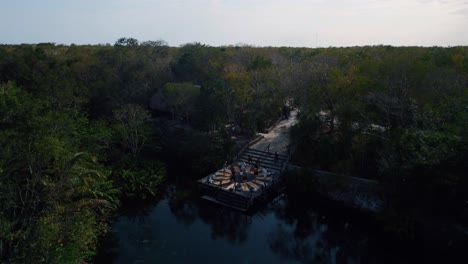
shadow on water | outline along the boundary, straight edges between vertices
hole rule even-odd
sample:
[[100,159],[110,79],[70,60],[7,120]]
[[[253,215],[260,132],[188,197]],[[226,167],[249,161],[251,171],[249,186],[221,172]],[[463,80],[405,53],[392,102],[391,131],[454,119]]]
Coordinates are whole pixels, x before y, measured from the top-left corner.
[[384,263],[388,258],[384,255],[376,256],[371,245],[376,238],[374,231],[369,225],[370,221],[364,216],[355,214],[351,211],[337,207],[333,204],[319,203],[315,200],[309,200],[311,197],[305,199],[293,194],[288,194],[283,196],[281,201],[270,209],[278,220],[278,224],[270,231],[268,240],[270,249],[283,260],[293,260],[299,263]]
[[254,214],[249,215],[220,206],[201,199],[193,180],[179,174],[170,179],[158,202],[139,206],[129,206],[116,220],[111,233],[102,245],[95,263],[411,263],[422,259],[405,256],[412,251],[397,251],[390,241],[383,239],[369,217],[310,197],[306,198],[294,193],[286,193]]
[[158,203],[139,210],[132,210],[121,215],[113,226],[113,235],[103,253],[95,261],[99,263],[185,263],[190,262],[201,263],[339,263],[337,258],[341,256],[345,258],[347,263],[359,263],[357,257],[341,253],[346,246],[335,239],[336,234],[331,233],[327,217],[299,206],[291,206],[290,201],[286,196],[253,215],[248,215],[199,199],[196,192],[173,185],[168,185],[164,197]]

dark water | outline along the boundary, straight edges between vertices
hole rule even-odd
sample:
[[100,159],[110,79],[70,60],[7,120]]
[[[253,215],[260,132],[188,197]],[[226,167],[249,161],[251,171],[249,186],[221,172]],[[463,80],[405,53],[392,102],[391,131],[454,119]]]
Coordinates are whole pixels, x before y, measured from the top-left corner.
[[250,215],[219,206],[200,199],[196,192],[172,185],[167,188],[164,197],[156,204],[128,212],[118,218],[113,227],[112,241],[107,244],[96,261],[98,263],[265,263],[386,263],[385,252],[381,252],[373,246],[374,239],[355,217],[331,215],[326,209],[322,212],[313,209],[314,203],[305,201],[306,206],[299,197],[293,198],[283,195],[260,211]]
[[201,199],[193,180],[181,178],[171,177],[171,182],[162,193],[161,199],[153,204],[147,205],[129,206],[114,223],[111,235],[104,241],[94,262],[99,263],[265,263],[403,263],[433,262],[431,256],[426,250],[393,242],[381,234],[371,217],[329,203],[313,197],[305,197],[292,191],[286,192],[256,213],[246,214],[223,207]]

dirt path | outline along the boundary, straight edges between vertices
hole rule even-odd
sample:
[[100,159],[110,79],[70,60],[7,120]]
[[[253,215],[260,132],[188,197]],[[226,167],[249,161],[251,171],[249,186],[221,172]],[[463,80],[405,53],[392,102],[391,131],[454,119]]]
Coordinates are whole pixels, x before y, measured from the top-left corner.
[[289,133],[291,127],[298,122],[297,117],[297,110],[292,110],[289,118],[281,121],[267,134],[259,133],[261,135],[265,137],[258,142],[251,146],[251,148],[264,151],[270,144],[269,151],[275,153],[276,152],[279,154],[287,154],[287,148],[290,142]]

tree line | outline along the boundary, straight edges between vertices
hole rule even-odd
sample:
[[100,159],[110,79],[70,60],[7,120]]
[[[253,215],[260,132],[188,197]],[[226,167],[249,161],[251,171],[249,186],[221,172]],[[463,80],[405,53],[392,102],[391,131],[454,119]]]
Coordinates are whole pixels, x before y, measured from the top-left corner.
[[[466,178],[467,142],[468,68],[466,47],[440,48],[374,46],[342,48],[309,48],[233,46],[213,47],[193,42],[179,47],[170,47],[163,41],[139,41],[132,38],[121,38],[113,45],[56,45],[52,43],[0,46],[0,259],[20,262],[75,262],[89,259],[95,254],[98,238],[109,230],[109,218],[123,201],[153,198],[166,176],[165,162],[169,159],[183,160],[192,170],[195,178],[218,167],[235,153],[233,135],[247,138],[267,127],[280,117],[285,103],[300,109],[300,121],[292,133],[294,162],[300,165],[379,180],[387,184],[396,208],[404,209],[438,204],[438,211],[466,221],[468,213],[465,205],[468,182]],[[163,111],[149,107],[152,96],[159,93],[168,108]]]

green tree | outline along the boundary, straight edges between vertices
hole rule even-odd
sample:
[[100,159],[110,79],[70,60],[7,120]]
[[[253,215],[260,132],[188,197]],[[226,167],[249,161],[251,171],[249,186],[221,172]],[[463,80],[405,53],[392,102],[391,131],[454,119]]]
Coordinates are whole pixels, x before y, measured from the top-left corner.
[[114,111],[114,117],[117,122],[115,129],[119,135],[126,148],[129,149],[133,157],[137,158],[141,150],[144,146],[149,134],[149,130],[146,122],[150,117],[148,111],[138,105],[128,104]]

